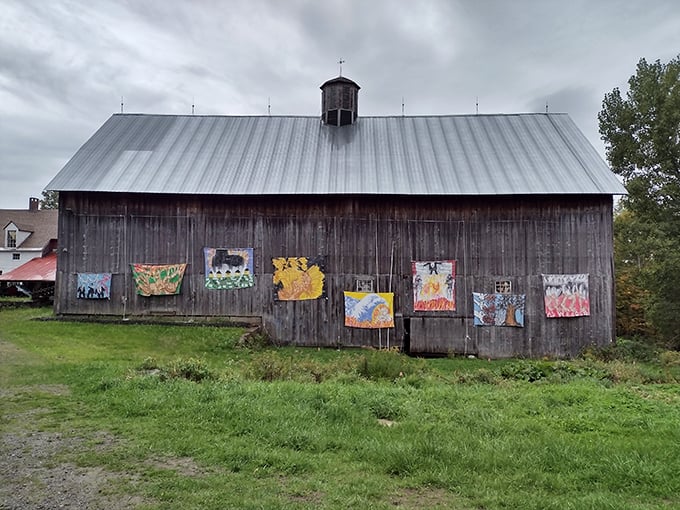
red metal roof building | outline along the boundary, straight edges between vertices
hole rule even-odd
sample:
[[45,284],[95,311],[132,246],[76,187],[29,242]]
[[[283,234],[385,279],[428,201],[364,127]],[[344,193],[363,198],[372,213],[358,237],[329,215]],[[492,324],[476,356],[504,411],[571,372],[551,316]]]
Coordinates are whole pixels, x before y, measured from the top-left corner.
[[58,209],[39,209],[39,198],[30,197],[28,209],[0,209],[0,275],[6,274],[32,259],[41,257],[56,249]]
[[0,275],[0,281],[13,282],[55,282],[57,259],[56,253],[52,252],[43,257],[33,259],[7,273]]

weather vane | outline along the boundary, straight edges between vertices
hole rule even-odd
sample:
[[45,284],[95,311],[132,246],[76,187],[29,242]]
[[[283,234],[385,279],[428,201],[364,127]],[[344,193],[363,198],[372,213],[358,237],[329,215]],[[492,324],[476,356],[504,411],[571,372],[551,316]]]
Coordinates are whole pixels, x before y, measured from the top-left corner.
[[338,62],[338,63],[340,67],[339,72],[339,76],[342,76],[342,64],[346,62],[345,60],[341,58]]

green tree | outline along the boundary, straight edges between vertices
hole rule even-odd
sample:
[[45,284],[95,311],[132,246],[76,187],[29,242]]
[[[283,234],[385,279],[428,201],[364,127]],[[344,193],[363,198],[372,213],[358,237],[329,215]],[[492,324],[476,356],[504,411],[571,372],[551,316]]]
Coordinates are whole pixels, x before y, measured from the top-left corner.
[[614,216],[614,251],[616,274],[616,328],[618,336],[631,337],[654,337],[656,333],[648,320],[646,308],[650,297],[645,287],[644,271],[650,264],[650,254],[658,250],[647,243],[654,243],[658,237],[658,233],[649,231],[650,225],[639,221],[629,209],[619,207]]
[[[618,271],[617,278],[638,286],[640,291],[639,304],[643,306],[646,318],[663,339],[680,347],[680,55],[664,65],[658,60],[651,64],[642,58],[638,63],[635,74],[628,81],[628,90],[624,98],[618,88],[605,95],[602,110],[598,116],[600,133],[606,145],[607,157],[614,171],[623,177],[629,194],[622,202],[623,210],[618,213],[615,229]],[[619,289],[617,300],[623,298]]]
[[58,209],[59,205],[59,196],[57,191],[52,191],[42,190],[42,197],[40,200],[40,209]]

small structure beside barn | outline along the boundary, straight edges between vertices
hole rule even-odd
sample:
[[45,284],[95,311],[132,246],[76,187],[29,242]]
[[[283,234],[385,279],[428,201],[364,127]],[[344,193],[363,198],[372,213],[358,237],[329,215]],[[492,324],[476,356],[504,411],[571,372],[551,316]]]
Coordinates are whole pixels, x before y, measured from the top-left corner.
[[567,114],[468,115],[359,117],[357,83],[342,76],[322,84],[322,117],[152,115],[115,114],[90,138],[47,187],[60,193],[58,265],[54,311],[59,315],[175,315],[189,318],[218,316],[258,321],[277,343],[305,346],[396,346],[412,353],[462,353],[490,357],[575,356],[588,345],[606,346],[614,337],[614,284],[612,226],[613,196],[626,191]]

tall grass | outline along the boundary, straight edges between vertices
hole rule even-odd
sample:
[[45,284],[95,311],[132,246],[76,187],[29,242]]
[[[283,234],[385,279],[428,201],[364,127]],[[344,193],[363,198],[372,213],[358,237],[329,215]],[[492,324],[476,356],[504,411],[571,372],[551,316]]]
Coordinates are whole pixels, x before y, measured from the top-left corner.
[[[90,434],[105,431],[118,439],[110,448],[69,453],[66,457],[79,463],[133,475],[131,483],[111,490],[142,494],[147,508],[321,508],[584,509],[589,508],[644,509],[680,507],[680,386],[671,382],[679,376],[671,354],[663,364],[586,359],[572,362],[451,360],[416,360],[391,352],[278,349],[253,350],[236,347],[242,331],[218,328],[78,324],[29,320],[48,311],[0,311],[0,340],[9,354],[0,367],[0,386],[13,396],[5,401],[12,416],[35,408],[50,409],[31,426]],[[40,393],[37,383],[64,384],[70,391],[52,395]],[[170,468],[181,459],[190,459],[194,469],[189,473]],[[20,426],[15,419],[0,420],[0,431]]]

